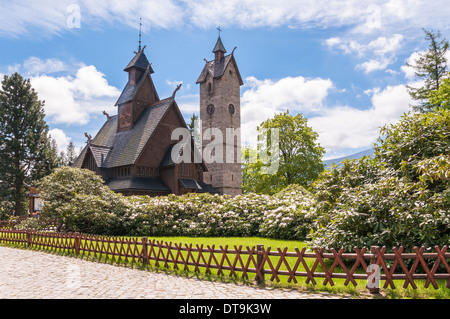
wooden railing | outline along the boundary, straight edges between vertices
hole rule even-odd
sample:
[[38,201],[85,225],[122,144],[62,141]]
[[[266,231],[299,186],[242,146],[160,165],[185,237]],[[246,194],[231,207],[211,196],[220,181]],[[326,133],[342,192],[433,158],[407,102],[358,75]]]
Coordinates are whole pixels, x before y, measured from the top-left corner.
[[446,246],[441,247],[435,246],[434,250],[426,251],[424,247],[414,247],[413,252],[405,252],[403,247],[393,248],[391,253],[387,253],[386,247],[354,248],[354,252],[346,252],[342,249],[338,250],[332,249],[328,253],[323,249],[315,248],[308,252],[305,248],[288,251],[287,247],[274,249],[260,245],[250,247],[236,246],[196,245],[150,240],[146,237],[134,238],[98,236],[74,233],[61,233],[9,230],[1,229],[0,234],[0,243],[14,244],[39,249],[75,254],[82,257],[106,258],[119,262],[135,263],[183,271],[193,271],[197,273],[227,275],[251,279],[248,274],[254,274],[254,280],[261,284],[267,280],[279,282],[283,279],[289,283],[297,283],[303,278],[306,283],[318,284],[318,278],[324,278],[323,285],[334,285],[336,280],[342,280],[346,286],[351,282],[354,286],[365,285],[373,293],[379,292],[378,280],[384,280],[384,288],[396,288],[395,282],[402,281],[404,289],[410,285],[416,290],[418,280],[425,280],[424,287],[428,288],[430,284],[438,290],[437,280],[447,280],[446,288],[450,288],[450,267],[448,262],[450,255]]

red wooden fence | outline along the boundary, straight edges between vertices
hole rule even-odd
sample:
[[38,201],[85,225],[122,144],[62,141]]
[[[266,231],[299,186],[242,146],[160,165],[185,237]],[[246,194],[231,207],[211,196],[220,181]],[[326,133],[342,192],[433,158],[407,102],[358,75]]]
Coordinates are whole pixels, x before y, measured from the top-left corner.
[[436,246],[433,250],[426,251],[424,247],[414,247],[413,252],[405,252],[403,247],[393,248],[391,253],[387,253],[386,247],[355,248],[353,252],[331,249],[329,253],[322,248],[315,248],[308,252],[305,248],[290,251],[286,248],[274,249],[260,245],[250,247],[236,246],[196,245],[150,240],[146,237],[134,238],[100,236],[72,233],[38,232],[0,229],[0,243],[15,244],[32,248],[76,254],[82,257],[107,258],[119,262],[130,262],[178,270],[209,274],[215,269],[218,275],[228,275],[250,279],[248,274],[255,274],[254,279],[259,283],[263,283],[267,280],[280,282],[283,276],[287,277],[287,281],[295,283],[302,277],[306,278],[306,283],[318,284],[318,278],[324,278],[322,284],[334,286],[336,279],[345,280],[344,285],[352,284],[358,286],[357,280],[363,280],[374,294],[380,289],[367,280],[376,278],[370,268],[380,269],[379,279],[384,281],[384,288],[396,288],[396,281],[403,281],[403,287],[407,288],[410,284],[416,290],[418,280],[425,280],[424,287],[428,288],[430,284],[438,290],[437,280],[447,280],[446,288],[450,288],[450,268],[449,264],[450,254],[447,250],[447,246],[440,247]]

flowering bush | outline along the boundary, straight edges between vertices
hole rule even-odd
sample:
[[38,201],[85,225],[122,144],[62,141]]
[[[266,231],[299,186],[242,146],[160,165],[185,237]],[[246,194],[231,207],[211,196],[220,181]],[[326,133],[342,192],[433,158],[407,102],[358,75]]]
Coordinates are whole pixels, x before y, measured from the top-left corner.
[[[297,193],[297,199],[293,202],[294,196],[293,192],[288,195],[273,196],[265,195],[247,194],[234,197],[205,194],[189,194],[182,196],[171,195],[163,197],[134,196],[129,198],[131,205],[132,212],[130,216],[132,226],[131,231],[132,235],[179,236],[250,236],[281,237],[292,239],[304,239],[310,227],[302,225],[307,219],[301,217],[305,215],[301,209],[306,202],[303,198],[310,195],[305,193]],[[281,231],[277,231],[276,227],[280,227]]]
[[450,163],[450,110],[438,110],[430,113],[404,116],[400,122],[382,129],[383,137],[376,148],[375,157],[343,162],[342,167],[334,167],[323,173],[314,186],[315,200],[313,206],[314,224],[311,236],[313,246],[332,248],[344,248],[349,251],[354,247],[377,245],[390,247],[402,245],[406,247],[421,246],[448,245],[450,238],[450,178],[448,170]]
[[234,197],[205,194],[187,194],[183,196],[170,195],[158,197],[138,196],[126,197],[113,192],[106,187],[100,177],[89,171],[66,167],[58,169],[52,174],[41,180],[40,187],[42,196],[46,202],[42,217],[56,219],[60,230],[110,235],[159,236],[260,236],[293,239],[304,239],[309,230],[309,220],[307,214],[311,199],[310,194],[300,186],[292,186],[273,196],[267,195],[246,194]]

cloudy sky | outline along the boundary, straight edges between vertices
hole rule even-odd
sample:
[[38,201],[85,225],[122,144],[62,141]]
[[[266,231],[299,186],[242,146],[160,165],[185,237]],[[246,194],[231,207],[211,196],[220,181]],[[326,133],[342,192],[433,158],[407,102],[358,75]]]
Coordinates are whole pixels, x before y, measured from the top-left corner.
[[444,38],[450,39],[450,8],[447,0],[326,1],[322,0],[164,0],[93,1],[81,0],[30,0],[12,1],[0,0],[0,74],[20,73],[30,79],[40,98],[45,101],[46,120],[60,148],[65,149],[70,140],[79,148],[85,145],[84,131],[94,136],[105,120],[103,110],[112,115],[118,113],[114,106],[127,80],[124,69],[138,48],[139,18],[142,18],[142,41],[155,73],[153,77],[160,98],[169,97],[178,83],[184,84],[177,94],[177,102],[187,121],[193,113],[199,114],[199,87],[195,83],[204,65],[204,59],[213,59],[212,51],[218,35],[217,26],[222,28],[221,38],[229,54],[236,47],[235,56],[245,85],[241,87],[242,130],[251,136],[257,125],[278,112],[302,113],[319,136],[319,142],[326,150],[326,159],[348,155],[370,148],[379,136],[379,127],[399,120],[404,113],[411,110],[406,85],[415,83],[414,72],[404,65],[428,47],[422,28],[441,32]]

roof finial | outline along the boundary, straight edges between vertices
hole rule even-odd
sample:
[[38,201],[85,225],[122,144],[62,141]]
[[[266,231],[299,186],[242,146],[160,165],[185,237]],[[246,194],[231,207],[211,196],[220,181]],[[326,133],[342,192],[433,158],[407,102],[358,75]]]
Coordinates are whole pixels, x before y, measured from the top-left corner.
[[177,86],[172,95],[172,99],[174,99],[177,92],[178,91],[179,91],[182,85],[182,83],[181,83],[178,85]]
[[142,51],[141,50],[141,36],[142,22],[142,18],[140,18],[140,25],[139,40],[139,48],[138,52]]
[[88,139],[87,143],[89,144],[87,145],[90,145],[92,141],[92,137],[89,133],[88,135],[86,132],[84,133],[86,138]]
[[221,30],[220,26],[217,28],[218,32],[218,36],[220,39],[220,34],[222,30]]

